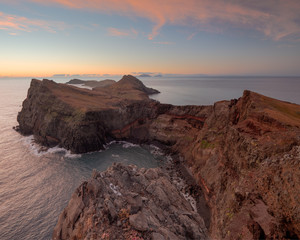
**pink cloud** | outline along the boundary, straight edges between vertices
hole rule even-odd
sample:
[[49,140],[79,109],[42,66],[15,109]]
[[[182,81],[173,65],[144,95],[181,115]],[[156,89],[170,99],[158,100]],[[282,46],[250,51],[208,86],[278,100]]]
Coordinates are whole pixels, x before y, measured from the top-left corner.
[[191,34],[187,37],[187,40],[190,40],[194,38],[194,36],[198,33],[195,32]]
[[[63,22],[43,21],[45,20],[30,19],[25,17],[13,15],[6,14],[2,12],[0,12],[0,28],[1,30],[12,31],[16,31],[14,30],[20,31],[31,32],[40,29],[46,30],[46,31],[54,33],[58,30],[63,30],[66,26]],[[10,35],[18,35],[15,33],[10,33]]]
[[121,37],[130,37],[135,38],[138,34],[138,32],[134,29],[133,28],[129,30],[123,30],[115,28],[108,28],[107,31],[108,31],[108,35],[112,36]]
[[170,42],[164,41],[166,42],[154,42],[152,43],[163,45],[171,45],[176,44],[174,42]]
[[300,9],[300,1],[298,0],[270,0],[235,1],[231,0],[171,0],[121,0],[47,0],[29,0],[45,4],[53,3],[62,5],[68,8],[86,9],[92,11],[98,11],[108,13],[116,13],[120,15],[131,16],[135,16],[149,19],[154,25],[151,32],[148,36],[149,40],[155,38],[160,32],[163,27],[168,24],[177,25],[186,25],[195,28],[200,31],[225,31],[230,28],[254,29],[262,33],[267,37],[276,40],[285,39],[291,37],[299,37],[300,31],[299,15]]

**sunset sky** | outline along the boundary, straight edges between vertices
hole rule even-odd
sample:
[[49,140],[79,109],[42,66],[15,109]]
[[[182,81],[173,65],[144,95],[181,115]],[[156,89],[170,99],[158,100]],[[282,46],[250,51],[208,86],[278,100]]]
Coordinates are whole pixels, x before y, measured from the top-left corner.
[[194,0],[68,0],[0,0],[0,76],[50,76],[54,74],[127,74],[135,72],[146,72],[168,74],[252,75],[269,75],[300,76],[300,0],[294,0]]

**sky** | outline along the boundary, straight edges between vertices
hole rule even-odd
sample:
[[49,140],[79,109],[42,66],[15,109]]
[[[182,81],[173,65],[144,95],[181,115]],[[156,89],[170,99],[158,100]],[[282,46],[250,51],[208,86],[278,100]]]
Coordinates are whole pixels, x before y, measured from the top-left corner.
[[103,75],[111,75],[139,73],[162,74],[196,74],[219,75],[243,75],[300,76],[300,0],[157,0],[0,0],[0,76],[51,76],[56,74]]

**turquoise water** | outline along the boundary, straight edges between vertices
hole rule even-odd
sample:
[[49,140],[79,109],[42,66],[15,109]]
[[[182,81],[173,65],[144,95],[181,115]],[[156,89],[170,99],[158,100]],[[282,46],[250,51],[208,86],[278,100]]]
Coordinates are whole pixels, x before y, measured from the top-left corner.
[[[30,78],[10,79],[0,78],[0,224],[0,240],[17,239],[50,239],[53,228],[58,218],[59,214],[66,205],[76,187],[85,180],[89,178],[93,169],[104,170],[114,162],[132,163],[142,167],[157,167],[163,159],[158,150],[152,146],[142,147],[124,142],[110,144],[105,151],[79,155],[73,155],[63,149],[54,148],[43,154],[37,152],[39,147],[32,143],[32,137],[23,137],[11,128],[17,124],[16,117],[21,108],[22,101],[26,98],[27,92],[30,82]],[[192,104],[205,105],[220,100],[240,97],[244,89],[249,89],[276,98],[300,104],[300,78],[244,78],[240,79],[234,78],[190,78],[186,79],[174,78],[146,78],[142,80],[149,86],[160,90],[162,93],[152,97],[162,102],[181,105]],[[67,78],[54,79],[59,82],[67,82]]]

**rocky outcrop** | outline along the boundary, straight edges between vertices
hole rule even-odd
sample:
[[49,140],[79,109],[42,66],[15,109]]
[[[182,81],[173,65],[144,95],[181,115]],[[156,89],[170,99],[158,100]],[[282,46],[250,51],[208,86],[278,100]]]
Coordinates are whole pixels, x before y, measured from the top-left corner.
[[300,235],[300,204],[299,200],[300,186],[300,106],[266,97],[249,91],[245,91],[243,97],[237,100],[219,102],[209,107],[197,108],[195,113],[193,108],[180,107],[174,107],[167,113],[159,115],[149,126],[150,138],[166,144],[171,144],[172,151],[180,153],[205,195],[207,202],[211,209],[211,219],[210,230],[212,239],[297,239]]
[[[136,90],[146,93],[148,95],[161,93],[158,90],[151,88],[146,87],[142,82],[135,77],[130,75],[125,75],[121,80],[116,83],[117,84],[112,85],[110,89],[113,89],[118,91],[131,90],[133,89]],[[94,89],[97,90],[97,88]]]
[[94,171],[92,177],[89,181],[85,182],[76,190],[64,211],[60,215],[58,222],[54,230],[53,239],[165,239],[207,239],[207,231],[203,219],[193,209],[189,203],[172,183],[168,175],[164,173],[159,168],[153,169],[139,169],[135,166],[126,166],[119,164],[115,164],[104,172],[100,172]]
[[117,83],[107,87],[98,88],[94,91],[86,89],[81,89],[63,84],[58,84],[52,81],[44,79],[43,81],[33,79],[30,86],[27,97],[23,103],[23,107],[21,111],[18,115],[19,129],[21,133],[26,135],[33,134],[36,141],[47,146],[52,146],[59,145],[72,151],[78,153],[82,153],[101,149],[106,142],[112,140],[112,134],[113,130],[122,128],[135,122],[139,119],[150,119],[156,117],[156,112],[159,107],[158,103],[148,98],[147,94],[150,90],[143,85],[139,80],[124,76],[124,78]]
[[175,106],[159,103],[148,98],[147,91],[139,81],[131,76],[125,76],[122,80],[110,86],[91,91],[54,83],[46,80],[42,81],[33,80],[21,112],[18,117],[21,133],[32,134],[43,144],[59,144],[75,152],[84,152],[99,149],[106,142],[112,139],[124,139],[139,142],[158,142],[166,147],[168,151],[181,157],[181,165],[187,165],[186,169],[194,178],[197,184],[202,190],[207,203],[211,209],[210,234],[213,239],[277,239],[300,238],[300,204],[299,200],[300,190],[300,106],[263,96],[246,90],[240,99],[236,100],[218,102],[211,106]]

